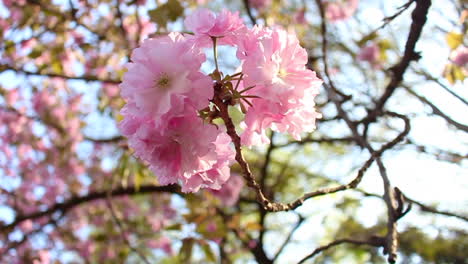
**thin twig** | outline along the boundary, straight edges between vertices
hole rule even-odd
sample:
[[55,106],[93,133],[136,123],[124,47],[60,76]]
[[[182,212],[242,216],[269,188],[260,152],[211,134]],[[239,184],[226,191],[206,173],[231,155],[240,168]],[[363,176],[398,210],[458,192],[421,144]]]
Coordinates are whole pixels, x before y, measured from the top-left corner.
[[309,259],[312,258],[323,251],[324,251],[335,246],[346,243],[357,245],[368,245],[376,247],[382,247],[383,243],[382,238],[378,237],[371,237],[370,239],[364,240],[351,239],[351,238],[338,239],[330,243],[323,246],[321,246],[315,249],[312,253],[308,255],[298,262],[298,264],[302,264],[303,263]]
[[419,95],[407,86],[403,86],[406,91],[417,98],[422,102],[427,105],[431,108],[434,114],[439,116],[446,120],[446,122],[463,131],[468,133],[468,125],[465,125],[458,122],[454,120],[447,115],[431,102],[423,96]]

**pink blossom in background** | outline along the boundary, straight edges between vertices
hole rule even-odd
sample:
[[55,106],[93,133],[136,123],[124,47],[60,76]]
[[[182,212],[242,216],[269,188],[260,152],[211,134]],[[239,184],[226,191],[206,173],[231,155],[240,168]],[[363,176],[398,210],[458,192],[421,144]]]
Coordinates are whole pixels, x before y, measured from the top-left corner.
[[78,254],[85,259],[89,259],[89,258],[94,251],[96,250],[96,246],[94,242],[87,240],[83,242],[81,242],[76,246],[77,248]]
[[0,39],[2,39],[5,32],[9,29],[10,25],[10,24],[7,19],[0,18],[0,29],[3,33],[4,34],[0,35]]
[[19,226],[22,232],[24,233],[28,233],[32,231],[33,229],[33,222],[29,219],[27,220],[26,220],[22,222],[21,222]]
[[380,51],[379,47],[376,43],[372,42],[361,49],[358,54],[357,59],[362,61],[366,61],[368,62],[375,67],[378,67],[380,63],[379,61]]
[[118,96],[120,91],[119,86],[112,84],[104,83],[102,88],[103,88],[103,93],[109,97],[114,97]]
[[359,0],[347,0],[341,1],[328,1],[324,2],[325,4],[325,11],[327,19],[331,20],[332,22],[336,22],[348,19],[349,18],[356,12],[359,2]]
[[129,35],[134,39],[136,39],[137,35],[140,34],[139,38],[142,39],[148,38],[149,34],[156,32],[156,25],[149,20],[147,19],[142,19],[140,20],[141,26],[141,32],[140,30],[138,22],[133,18],[129,17],[124,18],[124,23],[123,25],[128,35]]
[[468,47],[462,45],[452,52],[450,56],[451,61],[456,65],[460,67],[464,67],[467,66],[468,62]]
[[249,0],[249,2],[250,6],[256,9],[261,10],[266,8],[271,5],[272,1],[273,0]]
[[256,247],[258,243],[258,241],[254,239],[250,240],[248,243],[248,247],[252,249]]
[[36,45],[37,43],[37,39],[35,38],[31,38],[26,40],[21,41],[21,48],[25,49],[29,49]]
[[84,39],[85,39],[84,35],[80,33],[75,30],[74,30],[70,32],[70,34],[73,39],[73,43],[78,44],[76,45],[80,45],[84,43]]
[[51,263],[50,256],[50,255],[49,251],[45,250],[39,250],[38,253],[38,259],[35,259],[33,262],[33,264],[47,264]]
[[20,98],[18,90],[18,88],[14,88],[16,89],[12,89],[6,92],[5,97],[6,103],[11,106],[12,105]]
[[173,254],[172,248],[172,244],[170,239],[166,237],[163,236],[156,240],[148,240],[146,244],[147,244],[148,247],[155,249],[162,249],[166,254],[171,255]]
[[241,176],[237,174],[232,174],[228,181],[223,185],[222,184],[221,189],[217,190],[209,190],[212,194],[220,199],[224,205],[228,206],[232,206],[237,203],[239,196],[240,192],[244,186],[244,182]]
[[307,24],[307,21],[305,17],[306,9],[304,8],[302,8],[300,9],[294,13],[294,19],[295,23],[300,24]]
[[186,18],[184,22],[185,26],[190,30],[194,32],[196,41],[199,46],[210,46],[212,42],[211,37],[215,37],[220,38],[219,43],[222,44],[232,44],[237,33],[241,32],[246,27],[240,17],[238,12],[232,13],[224,8],[218,15],[207,9],[202,8],[197,10]]
[[212,221],[210,221],[206,226],[206,231],[211,232],[216,232],[217,228],[217,226],[216,222]]

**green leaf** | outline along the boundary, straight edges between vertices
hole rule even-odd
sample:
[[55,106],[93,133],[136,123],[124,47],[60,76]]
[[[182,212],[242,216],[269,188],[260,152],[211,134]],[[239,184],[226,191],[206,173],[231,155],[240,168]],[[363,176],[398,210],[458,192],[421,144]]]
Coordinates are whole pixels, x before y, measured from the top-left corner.
[[43,52],[43,50],[41,46],[37,46],[29,53],[28,57],[32,59],[35,59],[39,57]]
[[215,262],[216,260],[215,254],[213,253],[212,249],[209,245],[208,243],[207,243],[200,244],[200,245],[206,257],[206,260],[210,262]]
[[446,36],[446,41],[449,47],[453,50],[457,48],[463,41],[463,35],[459,33],[453,32],[449,32]]
[[367,42],[372,40],[376,38],[378,37],[376,36],[378,36],[376,32],[372,32],[369,34],[365,35],[362,39],[357,42],[358,46],[360,47],[364,46]]
[[182,226],[180,223],[176,223],[176,224],[171,225],[163,229],[168,230],[181,230]]
[[182,241],[183,244],[179,252],[179,256],[182,263],[190,263],[190,262],[192,255],[192,251],[194,244],[195,240],[192,238],[187,238]]
[[160,26],[164,27],[166,26],[168,22],[175,21],[180,17],[183,15],[184,8],[183,7],[178,0],[169,0],[164,4],[159,6],[155,9],[149,11],[148,13],[152,21],[156,23]]

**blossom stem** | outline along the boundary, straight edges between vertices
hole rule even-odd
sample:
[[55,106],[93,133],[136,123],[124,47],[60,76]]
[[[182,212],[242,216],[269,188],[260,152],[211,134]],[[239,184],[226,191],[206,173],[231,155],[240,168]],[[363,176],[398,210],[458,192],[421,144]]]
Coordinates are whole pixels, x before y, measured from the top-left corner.
[[213,42],[213,48],[214,60],[217,73],[218,71],[219,73],[219,70],[217,58],[217,38],[215,37],[211,37],[211,38]]

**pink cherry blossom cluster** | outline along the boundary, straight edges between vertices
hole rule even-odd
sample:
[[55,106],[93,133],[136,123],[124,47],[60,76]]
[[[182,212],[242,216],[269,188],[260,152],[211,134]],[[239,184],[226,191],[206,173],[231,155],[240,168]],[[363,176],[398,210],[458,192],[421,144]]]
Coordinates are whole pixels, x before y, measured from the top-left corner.
[[451,52],[450,57],[451,61],[456,65],[463,68],[468,68],[468,47],[461,45],[456,49]]
[[327,1],[325,2],[326,6],[326,16],[330,21],[335,22],[345,20],[349,18],[356,12],[359,2],[359,0],[339,0],[335,1]]
[[373,68],[377,68],[381,67],[380,54],[380,49],[378,44],[374,42],[372,42],[361,48],[361,49],[358,54],[357,57],[358,60],[365,61],[369,62],[372,66]]
[[[217,14],[205,9],[199,9],[185,19],[185,26],[195,34],[191,35],[170,32],[167,36],[146,40],[133,52],[121,85],[121,94],[127,103],[121,111],[123,119],[119,126],[122,133],[126,137],[135,155],[147,163],[162,185],[180,183],[183,192],[194,192],[203,187],[219,190],[230,177],[230,166],[233,162],[235,154],[225,128],[213,124],[212,120],[217,118],[217,107],[214,103],[214,87],[220,87],[224,104],[240,108],[245,115],[245,120],[239,125],[243,130],[241,137],[242,144],[246,146],[260,145],[269,142],[266,133],[267,129],[289,133],[296,139],[300,139],[301,133],[315,130],[315,119],[321,116],[314,109],[314,100],[321,82],[314,72],[306,68],[308,57],[295,35],[280,28],[268,28],[256,26],[249,30],[237,14],[225,10]],[[242,64],[237,73],[227,74],[219,71],[216,49],[220,44],[237,48],[236,56]],[[201,65],[206,61],[205,48],[213,48],[216,68],[209,76],[201,71]]]

